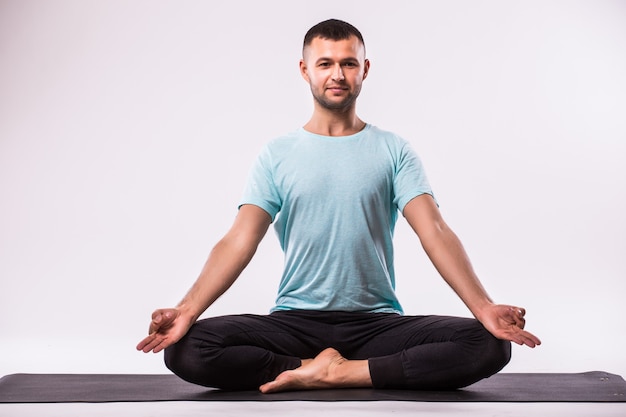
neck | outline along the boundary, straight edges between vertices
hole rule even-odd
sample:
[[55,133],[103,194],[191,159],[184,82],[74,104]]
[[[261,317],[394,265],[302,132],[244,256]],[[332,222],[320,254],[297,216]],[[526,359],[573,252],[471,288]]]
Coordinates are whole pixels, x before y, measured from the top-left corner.
[[312,133],[327,136],[347,136],[358,133],[365,127],[366,123],[357,116],[354,107],[350,109],[342,112],[320,108],[316,108],[310,120],[304,125],[304,129]]

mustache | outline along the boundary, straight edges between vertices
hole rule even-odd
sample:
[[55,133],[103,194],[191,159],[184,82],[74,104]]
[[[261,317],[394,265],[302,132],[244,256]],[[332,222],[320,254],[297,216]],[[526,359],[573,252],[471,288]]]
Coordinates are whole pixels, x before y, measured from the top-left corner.
[[343,89],[347,89],[349,85],[341,83],[343,84],[335,84],[329,85],[324,88],[329,89],[334,89],[338,88]]

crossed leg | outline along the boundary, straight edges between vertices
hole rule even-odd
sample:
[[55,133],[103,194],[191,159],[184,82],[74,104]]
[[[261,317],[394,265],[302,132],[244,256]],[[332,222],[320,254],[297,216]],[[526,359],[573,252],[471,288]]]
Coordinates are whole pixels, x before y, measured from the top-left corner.
[[453,389],[468,385],[499,371],[510,359],[510,343],[495,339],[474,319],[435,316],[409,317],[392,314],[317,312],[283,312],[266,316],[230,316],[208,319],[197,323],[182,340],[165,351],[166,365],[176,374],[187,381],[206,386],[227,389],[259,389],[265,393],[289,390],[358,387],[417,389]]

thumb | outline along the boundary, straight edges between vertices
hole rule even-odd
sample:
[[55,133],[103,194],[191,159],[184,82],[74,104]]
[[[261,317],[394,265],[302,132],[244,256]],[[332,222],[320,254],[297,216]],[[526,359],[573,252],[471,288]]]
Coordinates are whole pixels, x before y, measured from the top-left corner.
[[169,324],[176,319],[177,315],[176,309],[162,309],[156,311],[153,316],[153,323],[158,326],[163,326]]
[[152,324],[154,325],[160,325],[163,319],[163,311],[161,310],[157,310],[153,313],[152,318]]
[[159,330],[162,326],[167,325],[168,321],[171,321],[173,314],[172,312],[164,309],[160,309],[155,311],[152,315],[152,320],[150,324],[149,334]]

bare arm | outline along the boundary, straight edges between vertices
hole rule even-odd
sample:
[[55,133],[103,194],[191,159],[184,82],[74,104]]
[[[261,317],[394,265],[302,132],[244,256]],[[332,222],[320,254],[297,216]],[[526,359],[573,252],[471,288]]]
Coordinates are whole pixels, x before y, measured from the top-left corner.
[[178,308],[195,321],[208,307],[232,285],[251,260],[260,242],[264,236],[270,224],[271,218],[265,211],[254,205],[243,205],[240,210],[231,228],[227,233],[213,248],[203,268],[199,277],[187,294],[179,304]]
[[176,308],[162,309],[157,310],[153,313],[148,336],[137,345],[137,349],[146,352],[152,351],[156,353],[175,343],[180,340],[199,316],[233,284],[250,261],[267,230],[271,222],[270,216],[262,209],[253,205],[243,205],[240,210],[231,228],[226,234],[213,248],[197,280]]
[[444,279],[463,301],[473,314],[494,336],[532,347],[541,343],[539,339],[530,333],[523,330],[525,323],[524,316],[525,310],[519,307],[495,304],[488,295],[474,271],[467,255],[459,239],[444,221],[431,195],[421,195],[410,201],[405,207],[403,213],[408,222],[419,237],[423,247],[435,267]]

